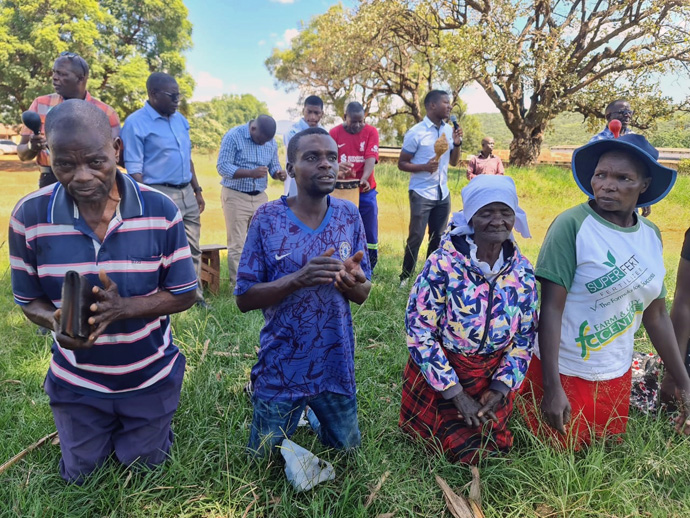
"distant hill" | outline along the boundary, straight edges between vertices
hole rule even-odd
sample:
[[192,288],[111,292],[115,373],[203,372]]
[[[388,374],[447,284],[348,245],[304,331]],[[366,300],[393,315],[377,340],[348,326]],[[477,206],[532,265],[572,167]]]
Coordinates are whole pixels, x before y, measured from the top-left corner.
[[[580,114],[572,113],[562,113],[549,123],[542,148],[547,149],[553,146],[566,145],[582,145],[588,142],[594,132],[588,130]],[[655,147],[676,148],[690,148],[690,114],[684,113],[677,113],[668,120],[658,122],[656,128],[642,132],[638,130],[634,131],[644,134]],[[505,124],[501,115],[496,113],[482,113],[473,115],[479,121],[482,134],[491,136],[496,140],[496,149],[508,149],[512,136]],[[595,132],[601,131],[604,126],[603,120]]]
[[[573,113],[564,113],[559,115],[550,123],[545,136],[543,147],[547,148],[558,145],[583,145],[591,138],[592,134],[587,128],[581,115]],[[481,130],[483,135],[494,137],[497,149],[508,149],[513,136],[505,125],[502,115],[497,113],[481,113],[472,115],[479,120]]]

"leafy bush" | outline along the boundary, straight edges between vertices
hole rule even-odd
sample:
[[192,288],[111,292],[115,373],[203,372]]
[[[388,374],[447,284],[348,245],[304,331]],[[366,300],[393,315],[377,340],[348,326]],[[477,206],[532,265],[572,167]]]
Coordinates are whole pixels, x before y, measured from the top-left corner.
[[690,173],[690,159],[681,159],[678,164],[678,166],[677,170],[679,174],[689,175]]

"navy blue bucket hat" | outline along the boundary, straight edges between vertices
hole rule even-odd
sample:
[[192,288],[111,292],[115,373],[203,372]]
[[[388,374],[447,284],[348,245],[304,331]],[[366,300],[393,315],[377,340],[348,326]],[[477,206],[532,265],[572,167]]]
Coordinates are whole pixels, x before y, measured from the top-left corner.
[[648,142],[644,136],[636,134],[627,134],[615,139],[600,140],[590,143],[575,150],[572,156],[572,170],[575,181],[582,191],[590,197],[594,198],[591,183],[591,178],[602,154],[612,151],[619,151],[632,154],[644,163],[648,170],[651,181],[648,189],[638,197],[637,207],[648,206],[656,203],[663,199],[670,191],[676,180],[677,172],[658,163],[659,152]]

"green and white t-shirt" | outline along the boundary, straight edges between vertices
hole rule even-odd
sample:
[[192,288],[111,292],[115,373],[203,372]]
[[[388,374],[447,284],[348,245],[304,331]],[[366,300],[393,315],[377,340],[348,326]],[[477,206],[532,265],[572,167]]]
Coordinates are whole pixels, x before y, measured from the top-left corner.
[[654,299],[665,297],[664,277],[665,273],[662,254],[662,243],[658,228],[648,220],[638,217],[635,226],[624,228],[613,224],[600,217],[586,202],[563,212],[555,219],[548,231],[537,261],[536,276],[565,287],[568,291],[562,321],[559,360],[559,373],[594,381],[602,381],[620,377],[630,369],[634,335],[641,323],[643,312]]

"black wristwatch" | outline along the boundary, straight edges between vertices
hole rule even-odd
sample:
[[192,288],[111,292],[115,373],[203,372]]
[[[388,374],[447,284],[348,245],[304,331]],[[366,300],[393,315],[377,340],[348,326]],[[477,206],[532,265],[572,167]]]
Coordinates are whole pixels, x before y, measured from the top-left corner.
[[197,194],[202,192],[203,190],[201,186],[197,186],[199,187],[193,189],[194,193]]

